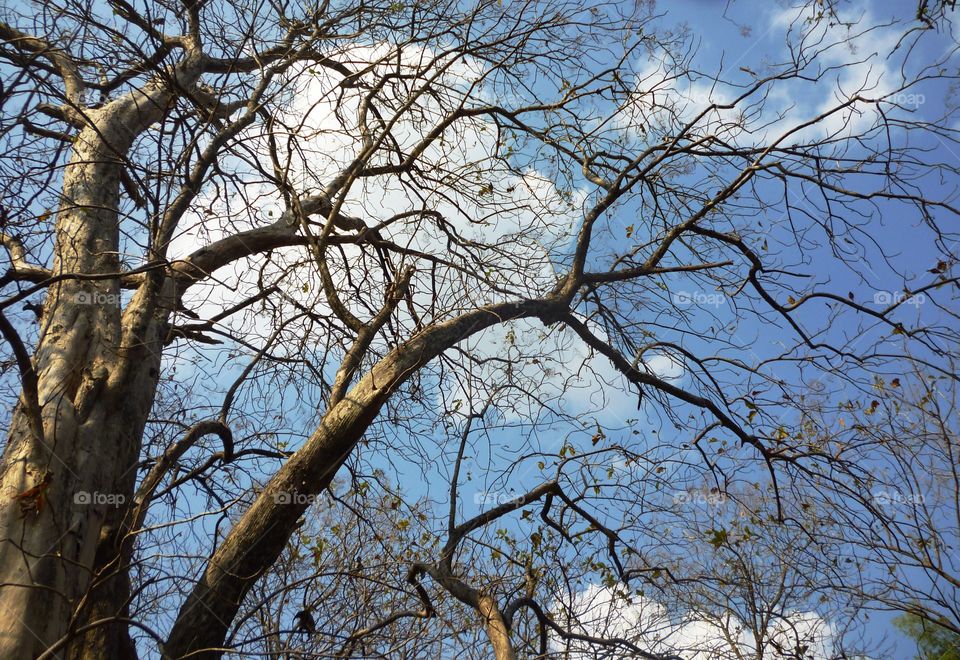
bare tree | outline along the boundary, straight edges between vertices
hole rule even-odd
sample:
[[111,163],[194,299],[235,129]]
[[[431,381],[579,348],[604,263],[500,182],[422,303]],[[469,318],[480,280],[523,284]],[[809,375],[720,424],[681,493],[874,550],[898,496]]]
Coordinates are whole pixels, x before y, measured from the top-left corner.
[[960,634],[960,567],[953,549],[960,538],[960,481],[958,475],[957,389],[950,379],[919,367],[912,372],[876,381],[871,401],[845,410],[849,425],[832,423],[831,441],[847,444],[854,455],[871,456],[871,470],[840,489],[824,489],[825,496],[860,504],[841,508],[828,501],[819,505],[837,513],[835,531],[828,536],[836,543],[845,543],[866,569],[857,583],[845,582],[850,593],[869,593],[875,605],[902,611],[925,620],[950,633]]
[[[0,654],[8,658],[207,657],[236,653],[417,657],[426,649],[509,658],[550,654],[559,644],[643,657],[673,657],[656,636],[586,633],[570,603],[589,582],[657,590],[706,580],[695,558],[705,539],[665,534],[668,518],[690,532],[698,523],[662,496],[684,484],[726,494],[750,483],[765,494],[751,505],[757,527],[829,535],[835,527],[790,511],[811,497],[824,520],[854,514],[884,520],[869,501],[844,501],[889,454],[887,444],[826,432],[849,406],[873,414],[876,379],[920,367],[956,388],[956,162],[942,157],[958,143],[951,103],[935,116],[914,114],[909,95],[956,78],[950,2],[877,25],[839,3],[812,3],[788,13],[786,59],[700,71],[690,35],[656,12],[655,3],[589,4],[559,0],[282,2],[62,0],[2,9],[2,241],[7,259],[0,313],[9,430],[0,474]],[[883,222],[907,218],[924,250],[905,266]],[[842,592],[856,576],[830,572],[835,557],[823,556],[813,570],[845,581],[816,585]],[[883,30],[883,81],[872,75],[881,58],[855,50]],[[789,98],[830,88],[827,102],[810,109]],[[925,603],[938,587],[904,581],[898,586]],[[956,464],[956,433],[942,432],[935,445]],[[715,526],[705,543],[725,547],[734,531]],[[325,491],[339,510],[324,515],[312,506]],[[848,541],[879,552],[873,536]],[[907,318],[919,295],[932,303]]]

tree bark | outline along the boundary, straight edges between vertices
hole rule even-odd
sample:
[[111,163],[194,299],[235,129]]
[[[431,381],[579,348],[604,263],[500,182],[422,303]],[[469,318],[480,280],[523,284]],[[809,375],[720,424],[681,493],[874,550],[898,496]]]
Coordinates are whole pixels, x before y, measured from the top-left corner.
[[[160,277],[147,278],[124,310],[120,305],[119,222],[120,182],[124,157],[137,135],[163,116],[173,96],[172,86],[192,84],[198,74],[197,62],[189,58],[173,72],[174,82],[155,81],[87,114],[88,126],[79,132],[63,176],[61,201],[56,218],[53,274],[72,273],[107,276],[96,279],[65,279],[50,287],[44,305],[43,324],[31,364],[37,382],[35,398],[25,387],[14,413],[0,468],[0,657],[16,660],[33,658],[81,624],[105,613],[122,614],[128,591],[123,577],[88,595],[94,576],[111,563],[126,506],[132,498],[143,431],[154,398],[165,331],[172,287]],[[95,629],[69,651],[69,657],[122,657],[134,647],[118,625]],[[17,497],[47,479],[43,497]]]
[[478,609],[485,622],[485,627],[494,652],[495,660],[516,660],[516,653],[510,641],[509,630],[498,607],[492,597],[484,594],[479,596]]
[[[120,339],[119,285],[116,279],[92,281],[67,280],[51,288],[44,305],[45,322],[33,362],[38,380],[38,402],[22,401],[15,411],[0,471],[0,581],[0,655],[7,658],[31,658],[65,633],[74,604],[86,588],[107,506],[74,502],[114,492],[118,462],[137,439],[128,436],[116,413],[104,407],[103,393]],[[102,274],[117,273],[119,174],[115,159],[91,128],[81,133],[64,175],[63,200],[57,217],[55,271]],[[48,472],[53,473],[40,512],[22,516],[15,497],[38,482]],[[39,405],[43,437],[37,437],[28,420],[33,405]]]
[[225,650],[223,646],[230,623],[238,611],[247,592],[282,552],[300,517],[314,496],[328,486],[335,474],[392,393],[414,372],[448,348],[469,336],[495,324],[523,317],[539,317],[546,323],[554,322],[565,308],[565,302],[558,299],[533,299],[482,308],[428,328],[383,358],[361,378],[345,397],[330,409],[304,446],[293,455],[269,482],[248,510],[243,514],[208,562],[206,569],[181,609],[163,650],[166,657],[219,658]]

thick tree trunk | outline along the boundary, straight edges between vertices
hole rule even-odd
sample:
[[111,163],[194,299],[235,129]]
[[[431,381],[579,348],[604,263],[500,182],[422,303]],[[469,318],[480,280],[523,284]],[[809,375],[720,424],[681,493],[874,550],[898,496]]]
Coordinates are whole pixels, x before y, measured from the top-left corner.
[[[22,402],[15,411],[0,470],[0,638],[0,656],[7,658],[31,658],[65,633],[75,601],[85,592],[107,506],[84,502],[114,492],[118,461],[124,458],[123,446],[136,443],[138,438],[122,438],[127,430],[101,396],[120,340],[119,286],[116,278],[93,281],[67,280],[50,288],[45,304],[44,323],[33,363],[38,381],[38,402]],[[119,172],[116,161],[90,128],[79,134],[71,161],[64,172],[63,199],[57,218],[54,273],[117,274]],[[42,500],[32,502],[37,510],[23,515],[17,496],[41,481],[50,472],[49,483]],[[38,437],[29,423],[32,404],[39,403],[43,438]]]
[[[74,613],[73,629],[89,623],[117,617],[128,618],[129,612],[130,585],[129,570],[133,541],[129,535],[129,511],[136,485],[137,471],[134,466],[138,463],[144,427],[155,393],[160,362],[159,348],[163,339],[156,334],[165,326],[157,322],[150,345],[157,349],[155,357],[146,357],[135,372],[133,380],[126,389],[130,394],[129,405],[121,410],[116,423],[130,430],[129,436],[119,439],[117,469],[114,485],[115,492],[123,496],[123,505],[108,508],[102,524],[94,558],[92,581],[82,604]],[[126,625],[121,623],[94,627],[68,644],[65,656],[71,660],[110,658],[124,660],[136,658],[137,654]]]
[[[87,114],[89,125],[79,132],[63,176],[61,203],[56,218],[53,274],[105,275],[99,279],[67,278],[49,287],[44,305],[43,324],[32,362],[38,384],[35,402],[26,388],[14,413],[0,468],[0,658],[31,659],[85,622],[122,613],[127,593],[122,566],[119,580],[98,581],[100,588],[88,594],[95,578],[114,562],[116,544],[123,534],[120,523],[133,496],[142,435],[155,393],[169,304],[170,283],[159,277],[147,278],[123,311],[119,295],[119,195],[123,158],[138,134],[163,116],[172,97],[168,81],[159,80]],[[124,630],[114,626],[94,630],[69,650],[70,657],[119,657],[133,650]],[[188,61],[172,74],[180,85],[190,85],[197,78],[197,60]],[[39,484],[46,484],[41,496],[18,496]]]

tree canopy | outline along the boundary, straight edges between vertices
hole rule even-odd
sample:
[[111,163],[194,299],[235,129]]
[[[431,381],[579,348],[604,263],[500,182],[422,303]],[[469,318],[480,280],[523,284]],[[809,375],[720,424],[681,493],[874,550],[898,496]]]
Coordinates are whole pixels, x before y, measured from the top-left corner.
[[0,336],[0,387],[7,433],[0,470],[0,656],[12,658],[451,657],[862,658],[890,650],[875,622],[898,612],[948,635],[960,635],[960,492],[957,400],[960,119],[954,97],[960,70],[953,2],[885,3],[810,0],[778,3],[531,0],[238,0],[43,0],[0,8]]

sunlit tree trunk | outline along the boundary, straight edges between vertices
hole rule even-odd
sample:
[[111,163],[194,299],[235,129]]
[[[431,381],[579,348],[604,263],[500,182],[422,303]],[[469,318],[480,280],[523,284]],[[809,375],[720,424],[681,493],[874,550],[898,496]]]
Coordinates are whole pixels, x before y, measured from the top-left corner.
[[[74,628],[106,616],[121,616],[127,593],[125,575],[87,594],[94,579],[115,570],[122,518],[133,495],[143,431],[155,393],[166,324],[165,294],[170,290],[160,277],[145,276],[128,304],[121,306],[118,214],[123,158],[137,134],[162,116],[172,95],[156,82],[119,99],[88,116],[89,126],[78,133],[63,179],[61,203],[55,217],[54,275],[70,275],[51,287],[44,304],[43,323],[27,380],[35,377],[36,391],[25,388],[13,417],[0,471],[0,636],[0,658],[33,658]],[[71,657],[114,657],[130,646],[120,626],[92,627],[88,645],[75,644]],[[187,71],[180,80],[187,84],[196,76]]]

